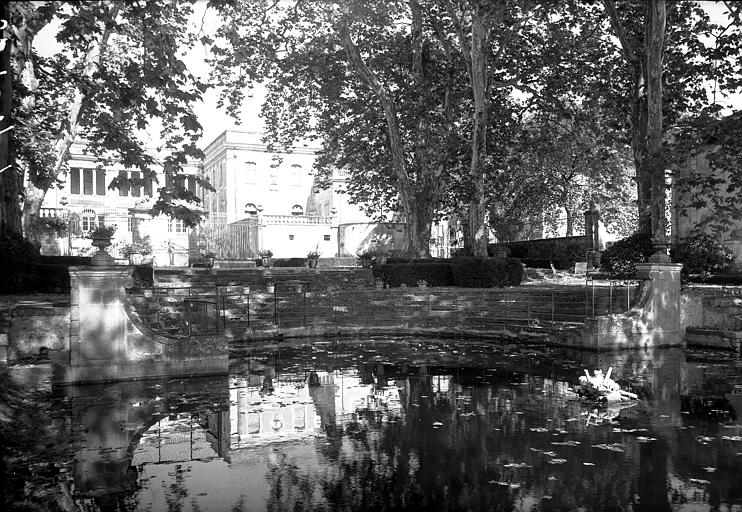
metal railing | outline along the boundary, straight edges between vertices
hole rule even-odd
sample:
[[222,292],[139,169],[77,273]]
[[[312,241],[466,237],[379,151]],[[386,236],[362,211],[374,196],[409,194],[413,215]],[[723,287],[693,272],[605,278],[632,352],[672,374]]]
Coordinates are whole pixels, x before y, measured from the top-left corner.
[[583,324],[586,317],[620,313],[629,310],[639,287],[639,281],[612,281],[592,284],[585,288],[543,290],[512,289],[502,290],[453,290],[444,288],[379,290],[371,289],[311,293],[307,282],[279,282],[276,289],[269,293],[264,286],[220,286],[158,287],[134,290],[135,306],[142,320],[157,332],[167,335],[195,335],[245,332],[280,327],[305,327],[321,325],[374,326],[407,325],[411,327],[465,327],[486,329],[511,325],[546,326],[557,323],[566,324]]
[[[586,316],[595,317],[628,312],[636,299],[643,281],[635,278],[612,278],[600,275],[593,275],[587,274],[586,279],[585,291],[586,301]],[[596,296],[596,287],[598,291]]]

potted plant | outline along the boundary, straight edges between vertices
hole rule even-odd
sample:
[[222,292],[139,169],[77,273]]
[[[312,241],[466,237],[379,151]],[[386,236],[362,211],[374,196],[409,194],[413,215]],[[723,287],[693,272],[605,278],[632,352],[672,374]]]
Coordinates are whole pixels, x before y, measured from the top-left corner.
[[271,281],[267,281],[269,282],[266,282],[266,289],[267,293],[271,294],[275,293],[275,282]]
[[373,256],[370,250],[366,250],[356,254],[361,264],[365,268],[370,268],[372,264],[373,260]]
[[269,249],[261,249],[258,253],[262,260],[262,266],[268,268],[272,267],[272,260],[273,252]]
[[206,269],[207,268],[213,268],[216,257],[216,253],[213,251],[209,251],[202,252],[202,256],[205,262]]
[[316,268],[318,265],[318,261],[321,254],[318,250],[317,246],[314,251],[309,251],[307,255],[307,259],[308,267],[311,268]]
[[124,245],[122,251],[123,256],[128,257],[131,265],[136,265],[143,264],[144,258],[152,253],[152,248],[149,240],[146,238],[140,242],[136,242]]
[[427,281],[423,279],[417,281],[417,286],[420,288],[426,288],[427,286]]
[[373,264],[378,265],[382,265],[386,263],[386,260],[390,253],[385,247],[378,246],[371,248],[366,251],[367,256],[373,257]]
[[113,225],[109,226],[99,225],[88,233],[87,238],[92,240],[91,245],[97,248],[99,250],[92,256],[92,265],[111,265],[114,263],[113,258],[104,250],[111,245],[111,240],[116,230],[117,226]]

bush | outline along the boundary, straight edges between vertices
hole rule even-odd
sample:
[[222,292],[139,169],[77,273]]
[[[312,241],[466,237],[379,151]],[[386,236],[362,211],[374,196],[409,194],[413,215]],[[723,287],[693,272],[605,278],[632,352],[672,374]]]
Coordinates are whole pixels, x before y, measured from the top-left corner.
[[562,238],[535,240],[488,245],[488,254],[493,255],[498,248],[506,247],[511,257],[520,259],[529,266],[537,268],[550,268],[552,263],[556,269],[567,270],[573,268],[575,261],[585,261],[587,248],[583,237]]
[[398,287],[403,284],[410,286],[417,286],[417,282],[421,280],[425,280],[429,286],[452,286],[454,282],[450,263],[427,263],[388,263],[383,265],[375,266],[373,269],[374,278],[383,280],[389,287]]
[[617,241],[610,247],[602,252],[601,263],[602,268],[611,275],[628,274],[634,274],[636,271],[636,263],[648,262],[649,257],[654,253],[651,243],[651,235],[646,233],[634,233],[628,237]]
[[514,286],[520,285],[523,275],[523,268],[520,260],[516,258],[485,258],[461,257],[450,260],[455,286],[468,287],[491,287]]
[[734,260],[734,253],[726,247],[717,242],[714,238],[708,235],[702,235],[687,239],[673,246],[670,253],[672,261],[678,263],[683,263],[682,273],[685,275],[692,274],[708,274],[724,270],[733,264]]

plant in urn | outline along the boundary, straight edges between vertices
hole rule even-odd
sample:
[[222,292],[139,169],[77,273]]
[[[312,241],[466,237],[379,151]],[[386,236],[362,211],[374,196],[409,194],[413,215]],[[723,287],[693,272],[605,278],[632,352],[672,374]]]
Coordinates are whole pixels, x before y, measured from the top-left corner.
[[92,265],[97,266],[114,265],[115,263],[112,257],[106,252],[105,248],[111,246],[111,239],[116,230],[116,225],[111,226],[99,225],[95,229],[91,230],[86,237],[92,239],[91,245],[99,249],[92,257]]

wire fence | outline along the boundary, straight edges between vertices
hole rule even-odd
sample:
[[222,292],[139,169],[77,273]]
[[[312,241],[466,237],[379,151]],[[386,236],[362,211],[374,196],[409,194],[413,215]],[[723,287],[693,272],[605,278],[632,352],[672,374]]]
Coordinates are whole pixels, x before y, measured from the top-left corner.
[[310,291],[310,283],[297,281],[280,283],[277,288],[249,286],[213,286],[157,287],[132,290],[131,299],[143,321],[157,332],[167,335],[193,335],[247,332],[266,329],[328,325],[351,326],[465,327],[486,329],[514,325],[538,326],[553,323],[583,323],[587,317],[622,313],[630,309],[639,289],[639,281],[623,281],[566,290],[452,290],[443,288],[378,290]]

